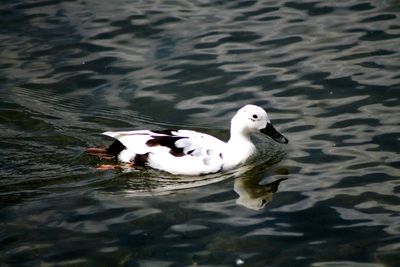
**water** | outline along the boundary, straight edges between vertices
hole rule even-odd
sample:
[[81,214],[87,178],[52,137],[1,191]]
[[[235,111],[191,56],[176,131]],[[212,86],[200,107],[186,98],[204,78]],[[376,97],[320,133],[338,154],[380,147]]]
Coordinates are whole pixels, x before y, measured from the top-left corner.
[[[400,159],[399,154],[400,6],[398,1],[132,1],[125,0],[105,1],[53,0],[11,1],[4,0],[0,8],[0,161],[0,266],[311,266],[316,267],[349,266],[363,267],[400,266]],[[231,115],[247,102],[266,107],[274,124],[290,141],[289,145],[281,146],[268,141],[271,148],[263,162],[248,169],[199,177],[175,177],[151,170],[119,171],[98,171],[94,168],[100,161],[83,153],[85,147],[109,143],[109,139],[98,134],[107,130],[154,129],[183,127],[197,129],[226,139]]]

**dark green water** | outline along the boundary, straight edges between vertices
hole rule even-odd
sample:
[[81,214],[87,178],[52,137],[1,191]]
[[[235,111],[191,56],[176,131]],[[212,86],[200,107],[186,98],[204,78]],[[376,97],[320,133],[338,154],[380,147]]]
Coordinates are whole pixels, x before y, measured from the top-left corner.
[[[3,0],[0,8],[0,266],[234,266],[391,267],[400,266],[400,19],[400,3],[396,1],[137,1],[51,0],[13,1]],[[248,169],[200,177],[173,177],[161,172],[142,170],[127,172],[95,170],[99,160],[83,154],[84,147],[109,143],[109,139],[98,134],[106,130],[153,129],[183,127],[198,129],[221,138],[227,137],[230,118],[238,108],[249,103],[264,106],[274,124],[291,142],[287,146],[271,143],[263,164]],[[270,183],[285,178],[279,185]]]

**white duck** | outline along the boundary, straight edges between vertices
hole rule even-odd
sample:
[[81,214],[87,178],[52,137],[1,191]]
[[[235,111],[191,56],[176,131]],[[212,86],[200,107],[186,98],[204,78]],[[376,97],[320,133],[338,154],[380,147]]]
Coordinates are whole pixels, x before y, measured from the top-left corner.
[[[107,148],[88,148],[86,152],[104,159],[117,159],[123,163],[127,163],[131,166],[147,166],[173,174],[188,175],[197,175],[229,170],[246,163],[255,155],[257,151],[250,138],[251,133],[260,132],[266,134],[279,143],[288,143],[288,140],[276,130],[272,125],[265,110],[260,107],[253,105],[246,105],[237,112],[231,121],[230,139],[227,143],[209,135],[190,130],[170,130],[156,131],[144,130],[111,132],[105,132],[102,134],[115,138],[114,143]],[[107,169],[107,166],[114,166],[112,165],[101,165],[106,167],[100,169]]]

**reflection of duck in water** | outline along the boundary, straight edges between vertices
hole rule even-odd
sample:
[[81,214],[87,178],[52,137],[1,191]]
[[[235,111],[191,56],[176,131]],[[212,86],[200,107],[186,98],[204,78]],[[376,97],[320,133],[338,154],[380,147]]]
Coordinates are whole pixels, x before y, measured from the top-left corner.
[[[277,131],[272,125],[265,110],[257,106],[251,105],[247,105],[238,111],[231,121],[231,135],[228,142],[224,142],[212,136],[205,134],[189,130],[163,131],[152,131],[146,130],[138,131],[116,132],[105,132],[104,134],[116,139],[110,147],[106,148],[91,148],[87,149],[87,153],[98,156],[104,159],[118,159],[119,162],[126,163],[132,167],[139,166],[147,166],[174,174],[181,175],[197,175],[229,170],[233,169],[248,162],[257,152],[256,148],[250,138],[251,133],[260,132],[269,136],[276,141],[280,143],[286,143],[289,141]],[[119,166],[111,165],[102,165],[100,169],[112,169]]]
[[256,210],[262,209],[264,207],[271,201],[274,193],[277,192],[280,182],[288,178],[282,178],[268,184],[263,185],[259,183],[260,179],[249,178],[236,178],[234,182],[234,191],[239,194],[239,198],[235,201],[239,204],[251,209]]

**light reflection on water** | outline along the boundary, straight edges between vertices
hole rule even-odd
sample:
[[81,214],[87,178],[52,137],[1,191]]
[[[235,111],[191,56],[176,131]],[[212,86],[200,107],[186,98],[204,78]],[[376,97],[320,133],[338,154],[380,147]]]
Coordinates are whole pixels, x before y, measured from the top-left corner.
[[[0,196],[0,262],[12,266],[56,265],[203,266],[304,266],[397,266],[400,261],[399,174],[399,29],[399,4],[394,1],[127,1],[3,1],[0,10],[0,82],[0,157],[1,161]],[[291,142],[285,147],[268,142],[269,149],[257,165],[229,173],[198,177],[173,177],[155,171],[99,172],[93,168],[99,161],[83,154],[83,148],[109,142],[98,133],[108,130],[181,127],[198,129],[223,139],[227,137],[230,118],[238,108],[249,103],[265,107],[275,125]],[[276,193],[274,185],[283,178]]]

